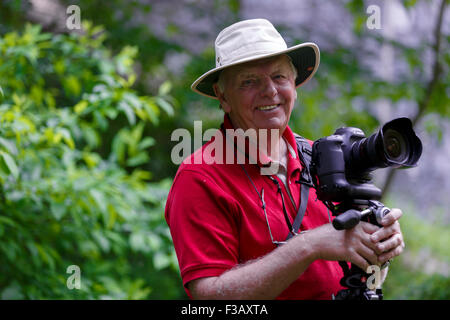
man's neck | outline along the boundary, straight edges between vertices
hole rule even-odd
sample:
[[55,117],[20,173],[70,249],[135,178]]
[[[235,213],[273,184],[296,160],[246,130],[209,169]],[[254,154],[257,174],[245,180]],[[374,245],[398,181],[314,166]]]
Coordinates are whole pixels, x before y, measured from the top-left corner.
[[287,147],[286,142],[282,136],[281,135],[276,139],[272,139],[269,137],[268,139],[267,154],[272,160],[281,162],[286,163],[287,155]]
[[[283,132],[278,129],[266,129],[266,134],[260,136],[260,131],[257,129],[255,129],[257,137],[257,141],[253,141],[253,143],[257,143],[260,152],[264,152],[272,160],[281,162],[287,165],[287,154],[288,150],[287,143],[283,137]],[[232,121],[230,116],[229,119],[234,129],[241,129],[246,131],[237,124]]]

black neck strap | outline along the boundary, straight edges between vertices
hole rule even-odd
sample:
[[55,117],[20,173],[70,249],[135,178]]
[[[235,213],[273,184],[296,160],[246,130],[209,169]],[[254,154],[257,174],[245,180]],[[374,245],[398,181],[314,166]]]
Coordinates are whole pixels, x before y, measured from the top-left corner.
[[[300,228],[307,206],[309,194],[309,189],[314,186],[312,182],[312,179],[309,168],[311,161],[312,153],[312,149],[308,141],[299,135],[295,135],[298,152],[303,169],[301,173],[300,180],[295,182],[301,184],[300,205],[296,216],[293,223],[291,224],[285,207],[284,198],[278,181],[269,175],[269,178],[277,185],[279,194],[282,196],[283,212],[289,231],[286,241],[295,236]],[[244,165],[240,165],[253,186],[262,202],[263,200],[254,183],[245,169]],[[263,205],[265,208],[265,204],[263,201]]]
[[295,135],[296,142],[299,156],[303,167],[300,180],[296,182],[301,184],[300,205],[296,216],[292,225],[292,229],[295,233],[289,233],[286,239],[286,241],[293,237],[293,235],[297,234],[306,211],[308,200],[310,187],[314,187],[311,176],[309,168],[311,161],[312,153],[312,149],[308,141],[299,135]]

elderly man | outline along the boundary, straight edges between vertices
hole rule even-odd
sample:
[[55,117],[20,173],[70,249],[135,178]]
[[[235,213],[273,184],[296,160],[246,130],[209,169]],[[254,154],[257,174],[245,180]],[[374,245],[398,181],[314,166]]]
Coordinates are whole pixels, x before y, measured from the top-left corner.
[[[384,219],[381,228],[363,221],[350,230],[336,231],[330,223],[331,218],[324,204],[318,200],[315,191],[312,187],[306,199],[302,199],[301,190],[306,187],[299,183],[304,165],[295,137],[288,124],[297,96],[296,88],[308,81],[317,70],[319,63],[319,49],[314,43],[306,43],[287,48],[283,39],[268,20],[255,19],[238,22],[223,30],[216,39],[216,68],[206,73],[193,83],[192,89],[198,93],[218,100],[225,114],[219,135],[212,139],[184,161],[177,173],[166,204],[166,219],[169,224],[180,267],[184,287],[190,297],[200,299],[329,299],[342,288],[339,282],[344,273],[337,261],[348,261],[365,270],[370,265],[380,265],[401,253],[404,245],[398,221],[403,213],[398,209],[393,209]],[[249,138],[244,146],[234,145],[236,135],[230,137],[228,133],[234,129],[254,130],[256,137],[252,142],[265,147],[253,157],[248,153]],[[231,154],[234,160],[241,154],[245,154],[245,161],[210,161],[199,163],[191,160],[213,143],[224,140],[223,150],[215,150],[215,160],[222,160]],[[293,231],[293,222],[304,202],[305,210],[299,229]],[[276,168],[275,172],[263,171],[269,167]],[[261,135],[261,129],[268,131],[267,135]]]

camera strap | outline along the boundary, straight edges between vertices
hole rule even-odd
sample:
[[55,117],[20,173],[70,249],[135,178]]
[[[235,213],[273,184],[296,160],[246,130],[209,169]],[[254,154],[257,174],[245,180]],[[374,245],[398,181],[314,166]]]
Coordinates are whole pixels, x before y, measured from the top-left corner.
[[286,241],[293,237],[296,233],[296,230],[299,230],[307,207],[309,192],[310,187],[314,187],[312,178],[309,170],[312,156],[312,148],[308,141],[300,135],[294,134],[296,141],[299,157],[303,168],[301,172],[300,180],[295,182],[302,184],[301,188],[300,205],[296,216],[292,225],[292,232],[289,233],[286,239]]
[[[299,157],[303,168],[300,175],[300,179],[296,183],[302,184],[301,188],[300,205],[296,216],[293,223],[291,224],[287,216],[283,195],[281,189],[277,180],[269,176],[273,182],[277,184],[278,190],[281,195],[283,206],[283,210],[288,227],[290,231],[286,239],[286,241],[295,236],[300,228],[307,206],[310,187],[314,187],[313,181],[310,172],[310,165],[312,157],[312,147],[306,139],[294,133],[296,141]],[[244,166],[240,165],[262,202],[262,207],[265,213],[265,204],[263,196],[263,188],[260,194]],[[274,242],[266,216],[266,220],[268,225],[270,235],[273,243]],[[279,244],[283,244],[285,242],[279,242]]]

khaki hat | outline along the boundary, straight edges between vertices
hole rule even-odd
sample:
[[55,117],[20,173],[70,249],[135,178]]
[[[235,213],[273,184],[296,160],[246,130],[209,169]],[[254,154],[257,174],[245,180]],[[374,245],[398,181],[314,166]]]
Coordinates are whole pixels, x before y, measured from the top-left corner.
[[207,72],[197,79],[191,86],[192,90],[205,96],[217,99],[213,89],[213,84],[218,81],[220,71],[225,68],[246,62],[278,55],[285,54],[291,58],[293,65],[297,68],[298,74],[296,80],[296,88],[307,82],[314,74],[319,66],[320,58],[320,54],[318,46],[314,43],[310,42],[299,44],[292,47],[288,48],[283,38],[269,21],[264,19],[252,19],[238,22],[222,30],[217,37],[215,42],[216,64],[215,68]]

